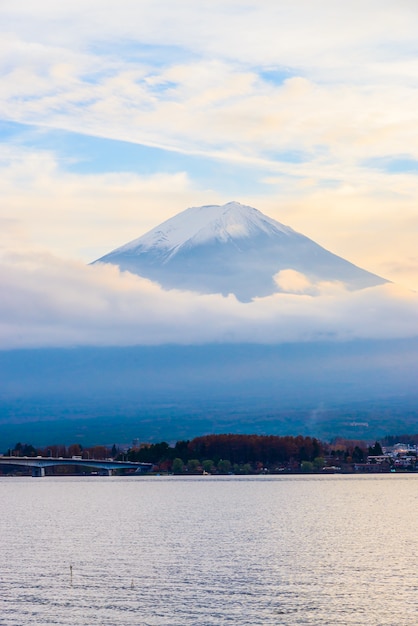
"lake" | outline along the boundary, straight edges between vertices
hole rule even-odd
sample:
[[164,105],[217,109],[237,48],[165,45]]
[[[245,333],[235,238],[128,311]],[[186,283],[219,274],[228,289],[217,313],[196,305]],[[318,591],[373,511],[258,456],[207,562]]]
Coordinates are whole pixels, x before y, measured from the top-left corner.
[[415,623],[418,610],[418,522],[418,475],[389,474],[377,476],[327,476],[69,477],[1,477],[0,592],[0,626],[54,625],[77,626],[108,626],[305,625],[353,625],[400,626]]

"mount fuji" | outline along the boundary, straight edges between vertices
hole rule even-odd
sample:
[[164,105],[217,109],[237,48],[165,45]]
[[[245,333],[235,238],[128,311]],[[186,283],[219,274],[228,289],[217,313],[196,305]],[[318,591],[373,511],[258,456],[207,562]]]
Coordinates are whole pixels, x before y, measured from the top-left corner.
[[[149,293],[151,302],[138,317],[138,325],[126,326],[129,345],[76,345],[72,347],[0,350],[0,439],[5,450],[19,440],[45,446],[57,441],[87,445],[108,442],[126,443],[139,436],[142,441],[185,440],[208,433],[302,434],[328,439],[339,437],[372,441],[387,434],[418,433],[418,336],[394,336],[366,339],[369,326],[396,315],[399,307],[383,309],[386,301],[379,293],[363,291],[364,298],[353,297],[353,306],[345,293],[323,298],[277,298],[247,306],[211,297],[207,303],[189,294],[164,294],[152,289],[141,289],[128,278],[138,309]],[[233,202],[224,205],[188,208],[146,234],[98,259],[154,280],[167,289],[175,288],[203,293],[231,293],[244,302],[280,291],[296,293],[298,273],[303,292],[315,294],[315,283],[337,281],[352,291],[389,282],[338,257],[303,235],[249,207]],[[159,320],[151,315],[166,306],[168,325],[174,319],[170,340],[155,344],[137,341],[135,329],[150,317],[158,338]],[[250,332],[235,342],[234,334],[219,332],[214,340],[205,340],[205,333],[198,334],[210,317],[216,331],[231,309],[233,332],[250,319]],[[312,338],[308,331],[298,340],[286,335],[287,324],[304,327],[311,311],[320,316],[322,303],[327,313],[323,324],[314,322]],[[189,323],[198,329],[191,342],[176,341],[176,328]],[[350,334],[350,324],[338,332],[339,321],[358,315],[360,336]],[[171,315],[170,304],[178,299],[186,313],[177,320]],[[280,341],[269,335],[273,326],[285,328]],[[111,327],[120,319],[130,321],[132,316],[110,318]],[[100,328],[109,318],[91,320]],[[271,322],[266,326],[264,312],[268,310]],[[280,278],[293,275],[293,285]],[[252,331],[264,327],[262,336]],[[299,320],[298,307],[305,308]],[[118,300],[108,298],[110,306]]]
[[305,292],[312,285],[325,281],[340,282],[350,291],[382,284],[388,281],[359,267],[328,251],[310,239],[253,208],[236,202],[230,202],[222,206],[214,205],[189,208],[169,219],[147,233],[105,255],[94,262],[115,264],[122,270],[140,275],[160,284],[165,289],[180,289],[206,293],[234,294],[241,301],[249,301],[254,298],[292,290],[280,277],[280,272],[291,270],[303,275],[302,280]]

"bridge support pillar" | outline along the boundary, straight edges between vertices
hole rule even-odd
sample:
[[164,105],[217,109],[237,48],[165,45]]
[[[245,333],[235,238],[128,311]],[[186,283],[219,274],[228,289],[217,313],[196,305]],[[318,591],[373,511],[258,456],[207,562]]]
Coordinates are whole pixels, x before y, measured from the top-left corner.
[[32,467],[32,477],[44,477],[45,475],[45,468],[43,467]]
[[106,470],[106,475],[108,476],[112,476],[113,474],[113,470],[111,469],[106,469],[105,472]]

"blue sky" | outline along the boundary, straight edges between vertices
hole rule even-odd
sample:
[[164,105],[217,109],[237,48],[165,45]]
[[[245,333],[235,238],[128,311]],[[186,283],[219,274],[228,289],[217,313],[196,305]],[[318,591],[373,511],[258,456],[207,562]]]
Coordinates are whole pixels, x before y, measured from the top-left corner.
[[353,0],[349,3],[332,0],[214,0],[210,3],[190,0],[120,0],[75,0],[68,2],[18,0],[0,5],[1,42],[0,147],[0,241],[5,267],[20,260],[20,272],[28,271],[29,259],[56,259],[82,266],[190,206],[235,200],[255,207],[307,235],[334,252],[410,290],[418,290],[418,45],[416,34],[418,7],[414,0]]

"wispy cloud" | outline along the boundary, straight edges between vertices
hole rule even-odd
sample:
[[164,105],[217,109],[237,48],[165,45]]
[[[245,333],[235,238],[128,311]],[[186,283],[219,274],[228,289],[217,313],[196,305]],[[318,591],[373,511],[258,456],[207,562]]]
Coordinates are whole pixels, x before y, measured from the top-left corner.
[[[392,2],[355,2],[335,8],[333,2],[280,2],[277,6],[269,2],[215,2],[206,7],[190,2],[123,2],[123,10],[115,10],[113,2],[88,1],[60,7],[45,1],[35,8],[27,2],[3,11],[4,20],[15,32],[3,40],[2,116],[10,119],[163,147],[167,149],[208,154],[214,157],[265,159],[273,170],[281,167],[269,153],[287,150],[302,150],[311,155],[306,164],[318,159],[346,167],[358,159],[394,153],[418,154],[415,132],[417,113],[415,35],[412,25],[418,10],[410,1],[394,7]],[[173,45],[184,50],[182,62],[170,55]],[[158,61],[147,53],[147,46],[159,45]]]

